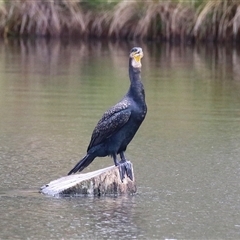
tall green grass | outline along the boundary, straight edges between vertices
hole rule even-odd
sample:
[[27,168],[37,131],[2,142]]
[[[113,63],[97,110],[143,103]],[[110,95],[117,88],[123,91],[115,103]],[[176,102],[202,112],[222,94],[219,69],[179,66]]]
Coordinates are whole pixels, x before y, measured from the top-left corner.
[[53,37],[64,36],[71,36],[103,38],[128,39],[155,40],[180,41],[221,41],[238,40],[240,36],[240,0],[168,0],[164,1],[150,0],[146,1],[132,0],[115,0],[117,1],[101,0],[84,1],[78,0],[21,0],[7,1],[0,5],[0,34],[5,37],[14,36],[49,36]]

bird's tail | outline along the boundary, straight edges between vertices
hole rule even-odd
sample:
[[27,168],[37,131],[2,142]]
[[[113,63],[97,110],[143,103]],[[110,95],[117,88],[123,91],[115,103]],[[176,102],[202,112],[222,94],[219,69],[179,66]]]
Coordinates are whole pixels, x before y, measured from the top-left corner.
[[83,170],[85,168],[93,161],[95,157],[90,154],[87,154],[83,159],[79,161],[76,165],[68,174],[68,175],[72,175],[70,174],[75,173],[79,171],[79,172]]

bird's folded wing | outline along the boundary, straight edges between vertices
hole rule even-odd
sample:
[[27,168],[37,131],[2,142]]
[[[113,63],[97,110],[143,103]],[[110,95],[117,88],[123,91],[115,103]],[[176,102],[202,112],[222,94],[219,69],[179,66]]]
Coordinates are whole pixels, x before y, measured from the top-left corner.
[[87,151],[91,148],[101,143],[105,140],[110,137],[116,132],[120,130],[128,121],[130,117],[131,113],[131,112],[127,107],[111,109],[103,115],[102,119],[99,121],[93,132],[91,140]]

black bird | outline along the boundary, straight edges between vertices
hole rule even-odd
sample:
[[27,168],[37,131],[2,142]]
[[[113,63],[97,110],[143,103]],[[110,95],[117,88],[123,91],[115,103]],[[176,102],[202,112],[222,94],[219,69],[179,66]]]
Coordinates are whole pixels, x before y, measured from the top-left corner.
[[[129,61],[129,70],[130,86],[128,91],[121,101],[104,113],[102,117],[93,131],[90,143],[88,147],[86,156],[76,164],[76,165],[67,175],[81,171],[85,168],[97,157],[113,156],[115,166],[119,166],[119,170],[121,179],[122,181],[126,173],[131,180],[133,179],[132,168],[131,164],[125,159],[124,152],[146,116],[147,108],[145,101],[145,94],[143,85],[141,81],[141,59],[143,56],[142,48],[138,47],[134,47],[130,52]],[[120,154],[121,161],[117,162],[117,154]]]

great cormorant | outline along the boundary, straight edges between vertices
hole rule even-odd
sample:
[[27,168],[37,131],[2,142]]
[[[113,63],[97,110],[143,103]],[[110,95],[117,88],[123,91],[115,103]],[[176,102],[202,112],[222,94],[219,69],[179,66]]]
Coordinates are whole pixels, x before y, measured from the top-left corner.
[[[129,178],[133,180],[132,168],[131,163],[125,159],[124,152],[146,116],[147,108],[145,101],[145,94],[143,85],[141,81],[141,59],[143,56],[142,48],[138,47],[134,47],[130,52],[129,61],[129,70],[130,86],[128,91],[122,100],[105,112],[93,131],[90,143],[88,147],[86,156],[76,164],[76,165],[67,175],[81,171],[85,168],[97,157],[113,156],[115,166],[119,166],[119,170],[121,179],[122,181],[126,173]],[[121,161],[117,162],[117,154],[120,154]]]

